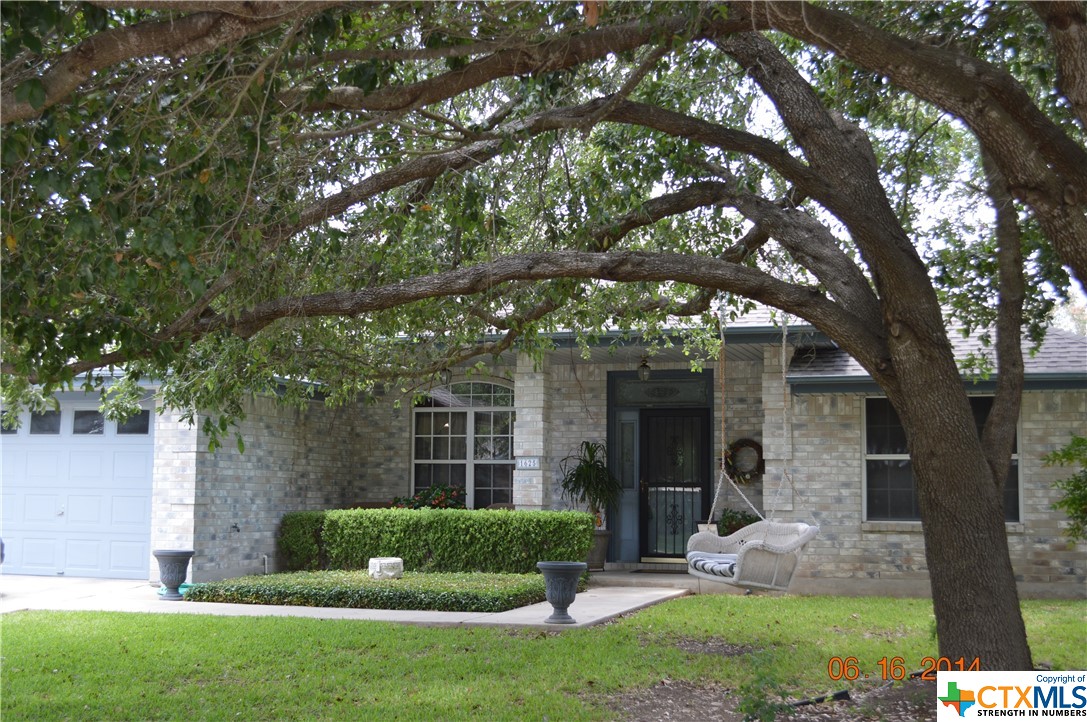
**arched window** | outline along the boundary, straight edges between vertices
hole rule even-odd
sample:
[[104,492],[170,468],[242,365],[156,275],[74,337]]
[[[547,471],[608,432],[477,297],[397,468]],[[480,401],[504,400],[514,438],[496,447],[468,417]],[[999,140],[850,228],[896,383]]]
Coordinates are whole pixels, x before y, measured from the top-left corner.
[[415,492],[433,485],[457,486],[466,489],[468,508],[483,508],[496,503],[512,503],[514,397],[512,389],[497,384],[482,382],[461,382],[433,389],[425,400],[417,404],[414,410],[413,488]]

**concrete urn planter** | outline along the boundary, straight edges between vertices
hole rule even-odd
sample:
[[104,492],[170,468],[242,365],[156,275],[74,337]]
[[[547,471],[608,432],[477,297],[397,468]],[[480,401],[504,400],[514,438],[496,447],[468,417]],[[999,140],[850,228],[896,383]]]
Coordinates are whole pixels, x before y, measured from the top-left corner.
[[610,531],[597,528],[594,533],[594,540],[587,559],[588,569],[592,571],[604,571],[605,565],[609,542],[611,535]]
[[160,597],[164,600],[176,601],[184,598],[179,589],[187,577],[189,563],[194,554],[194,550],[153,550],[153,554],[158,562],[160,582],[166,587],[165,593]]
[[536,566],[544,576],[546,600],[553,606],[553,612],[544,622],[550,624],[573,624],[577,621],[568,614],[568,608],[575,598],[580,577],[587,569],[587,564],[583,562],[553,561],[539,561]]

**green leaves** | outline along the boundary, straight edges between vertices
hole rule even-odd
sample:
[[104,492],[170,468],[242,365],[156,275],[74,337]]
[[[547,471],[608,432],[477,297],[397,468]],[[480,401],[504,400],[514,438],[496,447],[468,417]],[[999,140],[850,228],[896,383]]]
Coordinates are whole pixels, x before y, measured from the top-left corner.
[[[522,254],[559,250],[630,251],[679,254],[698,268],[743,238],[752,221],[724,202],[624,230],[653,200],[707,178],[734,177],[737,189],[777,204],[795,185],[765,155],[807,162],[761,89],[713,43],[688,39],[725,11],[687,3],[631,3],[608,6],[591,29],[576,4],[445,4],[339,8],[185,59],[149,52],[137,61],[103,68],[71,97],[49,100],[43,70],[92,34],[185,13],[176,9],[104,10],[92,4],[3,3],[3,52],[15,100],[48,110],[32,121],[0,126],[3,281],[0,285],[5,363],[53,388],[71,375],[73,358],[90,368],[108,352],[164,380],[164,392],[177,407],[207,410],[209,444],[223,444],[242,395],[286,382],[290,404],[309,393],[297,378],[322,382],[329,399],[339,403],[388,384],[413,389],[413,376],[487,348],[496,334],[519,333],[514,350],[542,355],[549,330],[573,330],[584,342],[618,326],[666,339],[662,329],[686,325],[695,336],[702,320],[669,317],[677,305],[705,295],[696,281],[616,283],[585,279],[479,285],[478,293],[445,298],[392,300],[382,309],[350,317],[281,318],[266,326],[230,327],[257,308],[286,307],[317,294],[376,291]],[[948,302],[986,320],[995,302],[988,228],[971,211],[983,207],[970,134],[870,72],[787,37],[774,37],[826,103],[858,123],[874,144],[885,192],[910,238],[942,249],[935,278],[949,287]],[[1053,118],[1065,119],[1038,69],[1047,59],[1044,29],[1028,8],[958,4],[949,7],[846,5],[840,9],[881,28],[923,41],[934,32],[1017,74]],[[1033,231],[1024,246],[1033,290],[1069,281],[1045,236]],[[747,255],[745,263],[782,279],[808,275],[772,240]],[[608,97],[644,103],[615,121],[588,115],[583,104]],[[858,257],[853,238],[811,200],[800,211],[830,224],[848,255]],[[568,54],[539,55],[547,48],[577,48],[585,60],[567,68]],[[658,42],[670,49],[652,68],[638,68]],[[644,33],[645,44],[612,52],[631,33]],[[663,122],[665,111],[691,116],[677,127]],[[1035,320],[1047,302],[1032,298]]]
[[533,573],[538,560],[584,560],[592,541],[593,518],[583,512],[519,511],[515,514],[503,511],[448,509],[352,509],[330,511],[325,514],[319,545],[327,554],[329,569],[364,569],[371,557],[394,556],[402,558],[408,571]]
[[325,571],[247,577],[195,585],[185,594],[188,601],[326,607],[474,612],[499,612],[544,601],[545,597],[543,578],[537,574],[455,574],[406,572],[401,579],[372,580],[366,572]]
[[16,86],[14,93],[15,99],[22,102],[28,102],[36,110],[43,108],[47,100],[47,92],[43,83],[39,78],[32,78]]
[[1047,455],[1043,459],[1046,466],[1061,466],[1080,467],[1069,477],[1056,482],[1052,485],[1062,493],[1061,497],[1051,508],[1063,510],[1068,516],[1070,522],[1064,533],[1074,542],[1087,540],[1087,438],[1073,435],[1071,441],[1063,447]]

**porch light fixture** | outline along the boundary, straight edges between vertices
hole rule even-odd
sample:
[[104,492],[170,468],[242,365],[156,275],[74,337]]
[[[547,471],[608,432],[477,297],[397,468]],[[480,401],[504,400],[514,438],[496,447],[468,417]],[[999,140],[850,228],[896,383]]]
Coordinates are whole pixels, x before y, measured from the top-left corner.
[[645,382],[649,380],[651,375],[651,369],[645,358],[642,358],[641,362],[637,370],[638,377],[640,381]]
[[450,384],[453,375],[451,370],[448,368],[444,368],[439,371],[438,376],[439,380],[442,385],[446,385]]

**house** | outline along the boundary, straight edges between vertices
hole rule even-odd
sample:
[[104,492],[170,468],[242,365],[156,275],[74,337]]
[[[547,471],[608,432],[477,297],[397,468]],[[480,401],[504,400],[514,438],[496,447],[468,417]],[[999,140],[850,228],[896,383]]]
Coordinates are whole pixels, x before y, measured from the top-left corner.
[[[585,439],[607,440],[612,465],[627,491],[609,515],[609,568],[647,568],[679,562],[696,521],[706,517],[718,488],[722,425],[726,444],[751,457],[747,484],[721,487],[719,505],[745,510],[745,498],[771,518],[815,522],[822,530],[807,549],[791,589],[798,593],[925,595],[929,591],[923,543],[901,427],[879,389],[853,360],[808,326],[789,326],[786,336],[763,315],[728,327],[724,371],[712,359],[697,373],[680,346],[653,350],[616,332],[583,352],[572,337],[556,336],[556,348],[539,364],[510,352],[491,362],[486,375],[454,372],[449,384],[436,384],[423,404],[395,406],[393,398],[329,409],[317,400],[304,410],[280,408],[271,398],[253,397],[241,429],[247,448],[208,452],[206,440],[175,411],[154,414],[151,389],[144,413],[120,425],[100,417],[96,398],[62,394],[60,412],[25,416],[19,430],[3,434],[3,537],[7,546],[6,573],[155,579],[152,548],[195,548],[191,578],[204,581],[277,569],[275,532],[285,512],[373,504],[437,483],[464,485],[472,508],[511,502],[521,509],[566,508],[558,486],[560,462]],[[1039,352],[1026,357],[1026,378],[1015,460],[1006,491],[1007,532],[1022,596],[1087,597],[1087,544],[1072,545],[1062,535],[1063,513],[1050,508],[1058,497],[1051,485],[1069,470],[1044,467],[1040,458],[1083,432],[1087,418],[1087,339],[1053,329]],[[964,380],[980,414],[987,406],[992,383]],[[965,357],[976,345],[965,339],[956,352]]]

